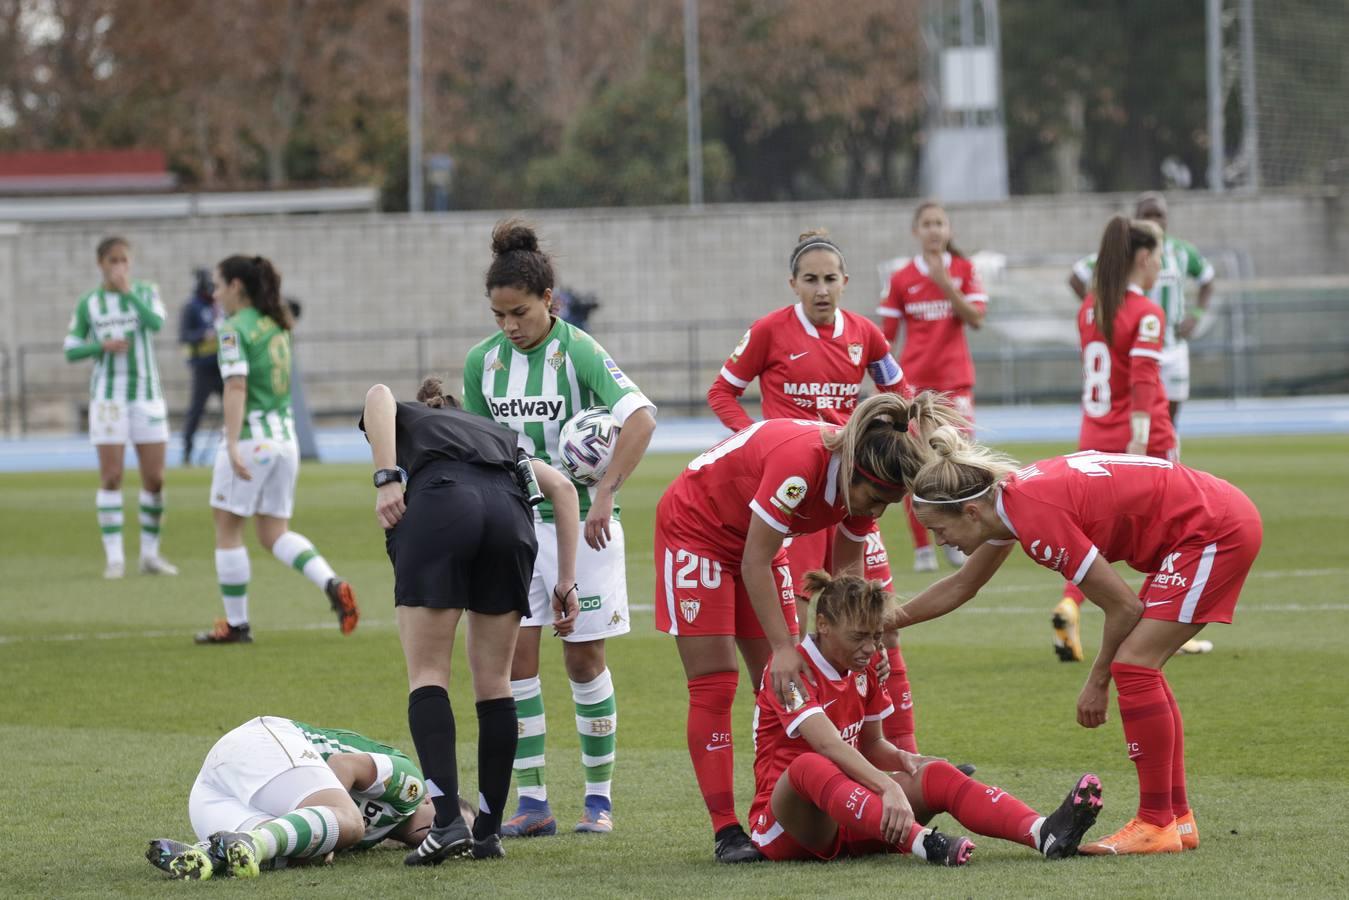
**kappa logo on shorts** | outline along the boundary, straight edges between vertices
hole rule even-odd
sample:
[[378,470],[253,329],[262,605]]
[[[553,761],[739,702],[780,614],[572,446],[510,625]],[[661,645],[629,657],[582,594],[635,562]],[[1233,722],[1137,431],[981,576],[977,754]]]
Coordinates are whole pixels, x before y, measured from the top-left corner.
[[307,749],[299,755],[301,759],[321,760],[320,756],[312,750]]
[[692,624],[699,614],[701,606],[701,600],[691,598],[678,601],[681,615],[687,623]]

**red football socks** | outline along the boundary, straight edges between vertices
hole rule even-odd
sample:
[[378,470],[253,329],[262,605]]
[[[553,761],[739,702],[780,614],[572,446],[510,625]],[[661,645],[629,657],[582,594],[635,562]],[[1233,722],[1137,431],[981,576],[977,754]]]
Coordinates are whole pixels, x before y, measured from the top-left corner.
[[907,494],[903,501],[915,549],[931,546],[931,539],[927,530],[917,519],[913,511],[912,500]]
[[1080,608],[1086,599],[1084,594],[1077,585],[1066,581],[1064,587],[1064,596],[1070,599]]
[[1112,662],[1111,671],[1118,693],[1118,702],[1129,758],[1135,762],[1139,780],[1139,804],[1137,817],[1153,825],[1164,827],[1173,822],[1173,768],[1175,760],[1178,711],[1173,714],[1174,700],[1168,698],[1165,679],[1159,669]]
[[999,788],[986,785],[969,777],[944,760],[927,764],[920,772],[924,805],[933,812],[948,812],[964,827],[979,834],[1003,839],[1037,849],[1036,839],[1031,830],[1040,815],[1019,799]]
[[[882,802],[879,795],[844,774],[837,765],[820,754],[808,752],[799,756],[789,764],[786,771],[793,788],[830,816],[841,828],[882,841]],[[893,851],[909,854],[914,843],[926,830],[915,822],[899,844],[889,845]]]
[[1171,801],[1172,811],[1176,818],[1181,818],[1190,812],[1187,794],[1184,755],[1183,721],[1180,710],[1167,681],[1163,676],[1163,688],[1170,705],[1173,722],[1174,734],[1172,761],[1172,778]]
[[712,820],[714,832],[738,823],[734,794],[734,762],[731,712],[738,683],[738,671],[712,673],[689,681],[689,709],[687,721],[687,742],[697,781]]
[[915,721],[910,685],[903,656],[900,647],[885,648],[891,671],[885,685],[893,703],[893,711],[891,715],[882,720],[882,731],[887,740],[900,749],[913,753],[918,753],[915,736]]

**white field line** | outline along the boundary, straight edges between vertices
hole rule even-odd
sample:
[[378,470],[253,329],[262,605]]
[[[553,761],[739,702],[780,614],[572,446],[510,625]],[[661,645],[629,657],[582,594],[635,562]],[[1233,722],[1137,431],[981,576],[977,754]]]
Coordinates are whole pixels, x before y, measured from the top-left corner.
[[[41,642],[70,642],[129,639],[177,638],[190,634],[182,630],[155,630],[82,633],[25,636],[19,635],[0,635],[0,645]],[[1260,613],[1308,613],[1349,611],[1349,603],[1304,603],[1260,604],[1240,608],[1241,614]],[[1323,568],[1256,571],[1249,578],[1284,579],[1318,578],[1349,574],[1348,568]],[[990,585],[979,592],[981,596],[1032,593],[1051,597],[1055,593],[1053,581],[1047,583]],[[975,604],[961,608],[960,613],[991,615],[1042,615],[1051,606],[988,606]],[[268,627],[263,633],[316,631],[336,629],[333,622]],[[383,630],[394,627],[393,621],[363,619],[359,627],[364,630]],[[651,613],[654,608],[651,604],[629,604],[630,612]]]

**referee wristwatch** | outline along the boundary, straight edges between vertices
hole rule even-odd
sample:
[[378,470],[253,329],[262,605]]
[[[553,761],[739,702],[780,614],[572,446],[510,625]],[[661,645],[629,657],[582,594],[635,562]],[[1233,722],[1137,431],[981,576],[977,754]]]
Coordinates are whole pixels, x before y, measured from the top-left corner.
[[390,483],[397,482],[405,484],[408,480],[406,471],[400,467],[380,469],[374,472],[373,477],[373,481],[374,487],[378,488]]

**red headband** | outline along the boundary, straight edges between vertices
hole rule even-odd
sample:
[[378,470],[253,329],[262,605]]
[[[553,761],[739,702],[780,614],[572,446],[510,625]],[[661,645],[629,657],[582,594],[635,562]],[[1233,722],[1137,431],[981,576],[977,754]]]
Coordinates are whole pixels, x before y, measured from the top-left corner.
[[896,484],[882,479],[867,470],[860,463],[854,462],[854,470],[870,481],[880,486],[893,490],[903,491],[907,488],[902,484]]

